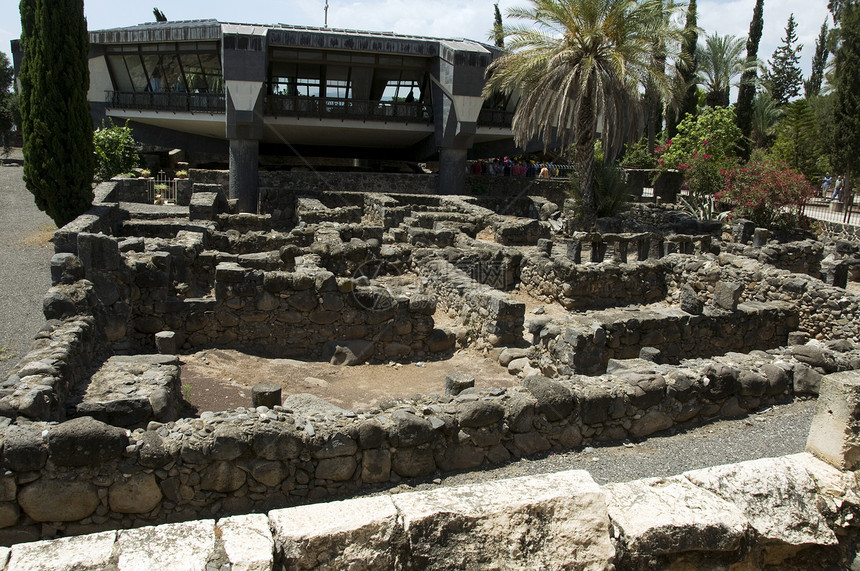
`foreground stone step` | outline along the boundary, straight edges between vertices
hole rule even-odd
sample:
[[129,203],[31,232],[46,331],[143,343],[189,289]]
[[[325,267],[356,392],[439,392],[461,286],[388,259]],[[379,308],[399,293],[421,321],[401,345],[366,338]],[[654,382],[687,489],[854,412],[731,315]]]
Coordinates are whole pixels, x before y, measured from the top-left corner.
[[852,471],[843,472],[806,453],[691,471],[677,476],[598,486],[586,471],[576,470],[423,491],[359,498],[272,511],[268,513],[178,523],[14,545],[11,549],[0,548],[0,568],[4,571],[113,569],[120,571],[166,569],[177,571],[304,569],[533,569],[776,568],[807,569],[848,568],[856,556],[852,550],[860,535],[853,516],[860,508],[857,479]]

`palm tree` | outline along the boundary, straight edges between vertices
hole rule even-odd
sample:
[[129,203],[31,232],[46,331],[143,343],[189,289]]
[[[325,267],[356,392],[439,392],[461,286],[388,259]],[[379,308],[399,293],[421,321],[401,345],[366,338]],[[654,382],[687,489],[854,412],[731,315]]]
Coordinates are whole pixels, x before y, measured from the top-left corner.
[[597,130],[601,131],[605,161],[610,162],[618,155],[625,141],[639,138],[643,113],[639,88],[651,79],[654,88],[665,94],[669,91],[669,81],[654,53],[653,46],[662,40],[666,44],[665,57],[675,56],[682,33],[671,16],[677,8],[674,4],[655,0],[531,0],[529,6],[508,9],[508,19],[530,21],[534,26],[508,25],[504,27],[508,51],[490,65],[484,95],[488,97],[497,92],[521,94],[512,125],[516,144],[521,146],[535,137],[541,137],[546,147],[556,141],[564,145],[573,139],[583,205],[583,226],[590,229],[596,217],[593,182],[594,178],[594,143]]
[[766,148],[771,144],[780,120],[782,116],[782,112],[768,90],[764,88],[758,91],[753,101],[752,110],[752,128],[751,137],[753,140],[756,148]]
[[705,87],[707,106],[729,107],[729,94],[733,81],[740,76],[749,67],[744,53],[745,49],[745,38],[738,38],[732,35],[719,36],[708,34],[704,45],[700,44],[697,49],[699,69],[699,83]]

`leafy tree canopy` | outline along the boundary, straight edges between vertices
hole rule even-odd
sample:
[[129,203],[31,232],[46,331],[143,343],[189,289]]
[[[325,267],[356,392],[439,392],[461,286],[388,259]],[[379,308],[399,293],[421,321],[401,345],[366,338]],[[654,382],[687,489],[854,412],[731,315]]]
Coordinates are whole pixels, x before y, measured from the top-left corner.
[[799,65],[800,55],[803,45],[797,44],[796,23],[792,12],[785,29],[785,35],[780,46],[775,50],[770,61],[768,62],[769,68],[764,72],[763,81],[768,88],[774,100],[779,105],[784,105],[799,95],[803,79],[802,72]]
[[737,142],[743,136],[736,124],[736,118],[733,108],[707,107],[697,117],[688,114],[678,126],[676,135],[658,148],[661,158],[658,162],[662,168],[677,168],[681,165],[689,164],[695,155],[709,155],[717,164],[733,160],[737,155]]

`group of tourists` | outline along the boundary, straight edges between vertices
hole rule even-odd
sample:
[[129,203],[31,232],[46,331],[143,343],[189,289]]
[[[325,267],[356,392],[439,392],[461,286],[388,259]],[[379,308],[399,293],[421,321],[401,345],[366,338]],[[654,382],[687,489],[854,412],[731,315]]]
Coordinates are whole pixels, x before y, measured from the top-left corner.
[[565,164],[560,167],[551,162],[547,163],[538,163],[532,160],[512,160],[508,157],[490,159],[481,159],[473,162],[467,166],[467,172],[478,175],[507,176],[516,176],[530,178],[548,178],[566,175],[560,171],[567,168]]
[[835,183],[833,181],[831,175],[828,173],[824,176],[822,186],[823,195],[825,199],[832,185],[832,193],[829,199],[831,202],[835,200],[842,200],[842,193],[844,186],[844,180],[842,175],[837,176]]

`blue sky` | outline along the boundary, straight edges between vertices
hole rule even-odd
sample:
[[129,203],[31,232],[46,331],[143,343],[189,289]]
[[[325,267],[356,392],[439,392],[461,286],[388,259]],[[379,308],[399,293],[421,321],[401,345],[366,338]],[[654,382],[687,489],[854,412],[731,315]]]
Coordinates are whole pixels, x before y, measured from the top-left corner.
[[[481,0],[466,2],[459,0],[379,0],[365,1],[329,0],[328,23],[330,27],[360,29],[439,37],[465,38],[486,41],[493,20],[493,0]],[[325,0],[253,0],[244,2],[233,0],[210,0],[204,3],[197,0],[151,0],[147,2],[116,0],[85,0],[85,12],[90,30],[127,26],[154,20],[151,7],[158,6],[170,20],[214,18],[222,21],[265,24],[283,23],[296,25],[323,26]],[[765,27],[759,53],[760,59],[767,60],[780,42],[789,14],[793,12],[798,23],[799,40],[804,46],[801,63],[807,75],[819,28],[828,14],[825,0],[766,0],[764,4]],[[746,38],[755,0],[699,0],[699,24],[707,33],[731,34]],[[17,0],[0,0],[0,49],[10,54],[9,41],[21,35]],[[499,0],[503,15],[507,7],[523,4],[522,0]]]

